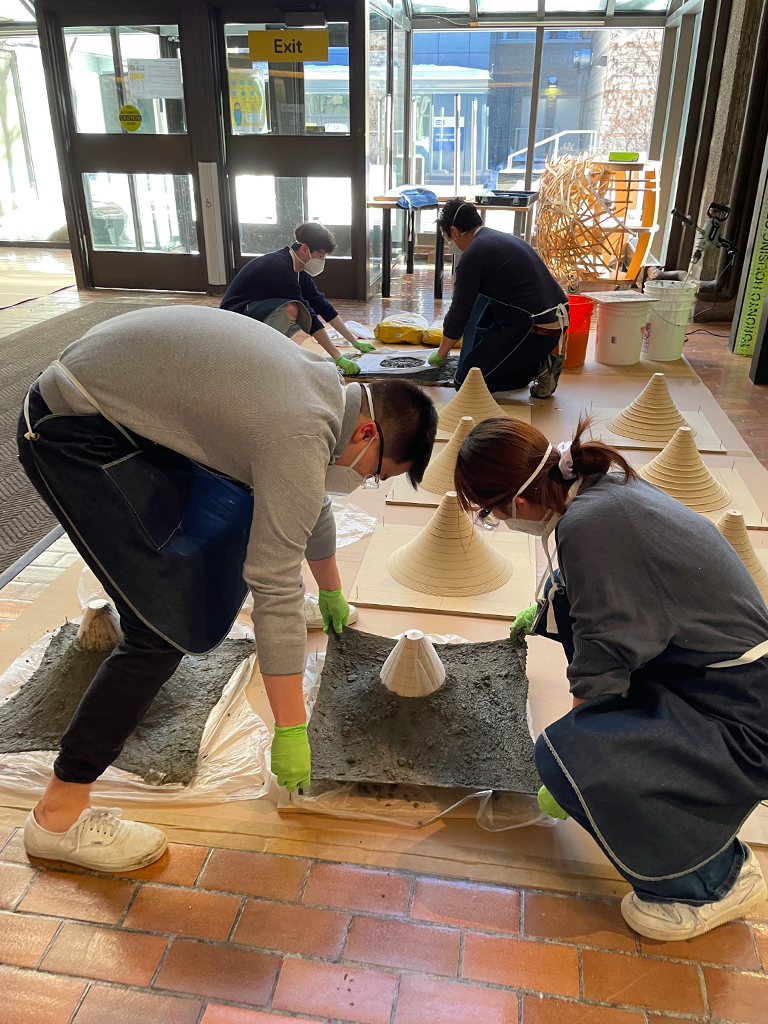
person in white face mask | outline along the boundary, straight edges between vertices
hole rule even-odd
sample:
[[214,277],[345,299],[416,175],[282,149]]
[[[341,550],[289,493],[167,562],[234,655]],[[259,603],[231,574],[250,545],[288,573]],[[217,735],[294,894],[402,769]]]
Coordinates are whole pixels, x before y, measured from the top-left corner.
[[326,259],[337,247],[332,233],[322,225],[313,221],[296,226],[292,245],[249,261],[239,272],[229,286],[220,304],[221,308],[244,314],[260,321],[289,337],[300,332],[311,334],[348,377],[360,371],[355,361],[342,356],[331,340],[320,317],[362,353],[374,351],[374,345],[357,339],[349,330],[333,306],[318,289],[314,279],[324,272]]
[[47,789],[25,826],[25,843],[30,855],[106,871],[129,871],[157,860],[168,842],[162,831],[90,806],[90,787],[113,761],[185,654],[204,655],[224,640],[250,591],[253,601],[252,619],[261,672],[276,724],[270,764],[278,783],[290,791],[310,785],[311,769],[302,686],[306,644],[304,560],[319,589],[318,609],[326,631],[342,632],[350,618],[336,563],[336,528],[329,492],[347,494],[359,486],[405,473],[418,485],[430,460],[438,413],[426,392],[402,380],[343,386],[336,367],[257,321],[218,308],[173,305],[152,307],[115,317],[91,329],[42,372],[24,400],[18,431],[19,458],[33,486],[62,523],[119,612],[123,639],[100,667],[66,731]]
[[[571,816],[592,835],[632,887],[620,906],[626,922],[644,937],[669,941],[692,938],[754,909],[768,894],[757,858],[737,836],[744,821],[768,794],[768,610],[744,563],[712,523],[640,478],[621,454],[598,441],[583,440],[590,421],[582,419],[572,440],[553,445],[535,427],[509,419],[489,419],[478,425],[464,440],[456,463],[456,488],[461,505],[487,525],[502,523],[542,538],[548,557],[547,587],[530,631],[561,642],[567,661],[573,710],[544,729],[535,746],[536,765],[544,785],[539,805],[557,817]],[[553,571],[549,543],[554,534],[559,570]]]

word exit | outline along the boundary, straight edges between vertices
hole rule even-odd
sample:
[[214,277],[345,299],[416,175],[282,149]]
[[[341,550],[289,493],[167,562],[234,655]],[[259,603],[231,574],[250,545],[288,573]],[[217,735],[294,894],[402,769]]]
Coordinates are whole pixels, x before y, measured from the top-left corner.
[[321,29],[315,30],[280,30],[252,31],[248,33],[250,58],[252,62],[289,63],[314,62],[328,62],[328,31]]

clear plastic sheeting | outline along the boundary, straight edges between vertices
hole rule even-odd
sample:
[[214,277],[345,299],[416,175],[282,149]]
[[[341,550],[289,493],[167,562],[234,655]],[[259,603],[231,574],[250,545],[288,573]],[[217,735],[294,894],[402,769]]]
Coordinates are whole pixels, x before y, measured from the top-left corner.
[[376,517],[369,515],[346,498],[342,496],[333,496],[332,501],[332,507],[336,524],[336,543],[337,549],[347,546],[374,532],[377,521]]
[[346,320],[345,324],[348,330],[358,339],[373,341],[375,337],[373,329],[354,320]]
[[[541,812],[535,796],[515,793],[497,793],[491,790],[469,790],[453,788],[366,783],[341,783],[322,781],[313,784],[309,793],[289,793],[280,788],[277,808],[288,811],[323,814],[345,819],[378,821],[409,829],[421,829],[444,817],[468,817],[476,801],[474,817],[477,824],[486,831],[503,831],[534,825],[552,826],[556,821]],[[325,654],[309,655],[304,676],[304,697],[309,717],[317,697]],[[434,644],[467,643],[461,636],[429,634],[429,638]],[[528,712],[529,728],[532,721]]]
[[[246,693],[257,656],[251,655],[232,675],[207,720],[201,741],[196,774],[189,784],[151,785],[138,776],[112,767],[93,785],[94,800],[102,804],[113,802],[122,805],[131,803],[208,804],[223,800],[247,800],[263,796],[269,788],[268,754],[271,738],[267,725],[251,709]],[[48,751],[0,754],[0,785],[4,791],[29,799],[37,798],[47,784],[57,752]],[[31,677],[40,664],[54,632],[38,640],[0,676],[0,706],[11,699]],[[81,576],[78,591],[83,606],[104,593],[94,575],[87,569]],[[236,623],[229,636],[245,639],[250,633]]]

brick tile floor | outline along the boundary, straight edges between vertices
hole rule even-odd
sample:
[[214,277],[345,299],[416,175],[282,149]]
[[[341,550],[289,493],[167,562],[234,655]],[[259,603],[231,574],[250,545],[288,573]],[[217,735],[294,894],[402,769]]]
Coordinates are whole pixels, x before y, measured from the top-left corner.
[[768,902],[749,916],[686,944],[643,941],[625,926],[616,901],[513,889],[288,857],[172,844],[158,864],[121,878],[49,869],[25,862],[19,830],[0,829],[0,872],[12,871],[0,920],[0,1024],[591,1024],[661,1024],[675,1020],[768,1024]]

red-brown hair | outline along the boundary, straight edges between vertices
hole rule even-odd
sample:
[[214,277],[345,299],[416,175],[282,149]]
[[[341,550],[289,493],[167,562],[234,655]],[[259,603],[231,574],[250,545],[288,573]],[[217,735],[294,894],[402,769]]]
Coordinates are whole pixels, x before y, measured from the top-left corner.
[[[549,441],[536,427],[511,418],[493,418],[480,422],[463,441],[457,459],[455,474],[456,489],[460,506],[468,512],[478,508],[493,509],[509,505],[520,487],[535,470],[546,452]],[[636,479],[636,472],[618,451],[599,441],[583,441],[582,436],[590,427],[590,418],[580,417],[570,450],[575,473],[583,477],[606,473],[614,466],[620,471],[623,483]],[[568,491],[573,481],[564,479],[559,467],[560,454],[554,445],[547,461],[522,496],[561,514],[565,512]]]

